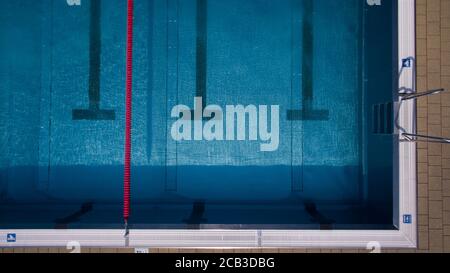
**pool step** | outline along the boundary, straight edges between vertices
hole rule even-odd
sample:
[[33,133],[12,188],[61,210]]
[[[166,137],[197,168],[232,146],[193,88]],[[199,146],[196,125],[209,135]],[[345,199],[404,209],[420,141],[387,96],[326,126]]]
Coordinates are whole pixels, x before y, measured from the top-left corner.
[[394,105],[391,101],[387,103],[377,104],[373,106],[373,128],[372,132],[375,134],[386,135],[392,135],[394,132]]

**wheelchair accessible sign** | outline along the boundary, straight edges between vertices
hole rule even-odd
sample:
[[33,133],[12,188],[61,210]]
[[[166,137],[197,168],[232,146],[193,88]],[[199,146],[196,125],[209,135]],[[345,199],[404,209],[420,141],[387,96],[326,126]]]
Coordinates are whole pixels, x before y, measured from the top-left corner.
[[7,234],[6,239],[7,243],[15,243],[16,241],[16,240],[17,237],[15,233],[9,233],[11,234]]

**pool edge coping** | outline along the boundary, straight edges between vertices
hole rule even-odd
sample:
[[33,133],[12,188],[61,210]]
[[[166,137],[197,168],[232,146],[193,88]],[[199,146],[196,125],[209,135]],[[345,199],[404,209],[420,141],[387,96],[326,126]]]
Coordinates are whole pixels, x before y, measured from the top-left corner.
[[[399,216],[399,230],[385,231],[338,230],[324,231],[300,230],[296,231],[288,230],[131,230],[129,240],[125,240],[123,230],[0,230],[0,247],[29,247],[33,246],[66,247],[75,243],[83,247],[153,247],[186,248],[286,248],[298,247],[313,248],[378,248],[417,248],[417,152],[416,144],[411,142],[399,142]],[[411,57],[415,59],[416,54],[415,29],[415,0],[398,0],[398,45],[399,63],[402,58]],[[399,121],[402,127],[414,133],[416,129],[416,105],[414,101],[404,103],[400,111],[400,117]],[[405,70],[399,81],[399,87],[411,85],[416,79],[412,70]],[[6,242],[8,234],[14,234],[15,242]],[[411,223],[404,223],[403,216],[411,215]]]

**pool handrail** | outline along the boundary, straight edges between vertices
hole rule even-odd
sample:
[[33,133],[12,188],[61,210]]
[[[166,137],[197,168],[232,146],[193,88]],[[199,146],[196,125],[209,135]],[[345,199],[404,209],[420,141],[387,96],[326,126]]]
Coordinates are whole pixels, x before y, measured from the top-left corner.
[[[403,138],[399,141],[406,142],[422,142],[433,143],[450,144],[450,139],[448,138],[437,136],[432,136],[419,134],[409,133],[404,131],[400,134]],[[447,91],[447,90],[443,88],[434,89],[423,92],[414,93],[410,93],[405,88],[405,92],[399,93],[400,99],[401,97],[401,102],[411,100],[416,100],[420,98],[440,94]],[[402,91],[402,89],[399,90]]]

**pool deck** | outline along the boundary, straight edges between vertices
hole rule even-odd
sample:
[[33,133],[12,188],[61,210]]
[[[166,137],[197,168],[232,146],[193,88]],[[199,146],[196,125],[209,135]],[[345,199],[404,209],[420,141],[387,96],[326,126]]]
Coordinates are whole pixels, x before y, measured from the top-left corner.
[[[443,251],[450,252],[450,145],[428,144],[424,143],[418,146],[418,167],[419,177],[418,184],[419,232],[419,251],[439,252]],[[418,89],[425,90],[440,87],[450,90],[450,0],[417,0],[417,53],[418,75]],[[419,133],[434,135],[450,136],[450,92],[440,95],[420,100],[418,104],[418,125]]]
[[[431,144],[421,143],[418,148],[418,179],[419,245],[417,250],[390,249],[382,250],[384,252],[445,252],[450,253],[450,145]],[[441,87],[450,90],[450,0],[416,0],[417,10],[417,51],[418,89],[422,91]],[[421,99],[418,104],[418,129],[420,134],[424,134],[450,137],[450,92],[439,95]],[[293,253],[316,252],[368,252],[367,250],[349,249],[267,249],[225,250],[219,249],[214,252],[237,253],[251,252],[258,253],[271,253],[286,252]],[[0,249],[0,253],[47,252],[69,252],[65,249],[31,248]],[[107,253],[116,252],[133,252],[133,249],[110,249],[86,248],[81,251],[96,253],[103,252]],[[174,252],[203,253],[212,252],[212,250],[160,249],[152,249],[151,252]]]

